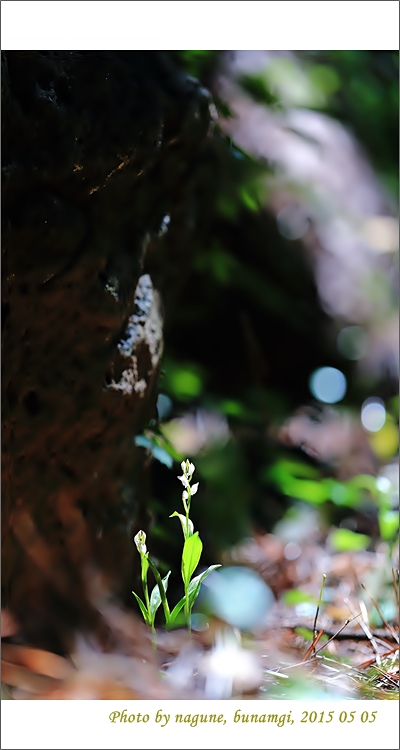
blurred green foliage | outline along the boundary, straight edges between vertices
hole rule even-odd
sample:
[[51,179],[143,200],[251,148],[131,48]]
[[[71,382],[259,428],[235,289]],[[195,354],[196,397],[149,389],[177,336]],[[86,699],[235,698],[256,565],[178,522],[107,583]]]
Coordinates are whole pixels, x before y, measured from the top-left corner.
[[[354,364],[339,354],[330,332],[330,319],[321,309],[311,268],[299,242],[285,240],[277,230],[275,219],[265,210],[266,176],[272,173],[271,165],[254,160],[215,127],[209,154],[204,159],[191,209],[193,227],[184,262],[179,268],[179,278],[171,272],[162,290],[168,312],[165,324],[165,352],[159,390],[172,400],[171,420],[203,408],[227,418],[231,436],[225,444],[203,445],[195,459],[201,487],[193,507],[193,519],[211,553],[248,535],[255,524],[269,530],[290,505],[298,501],[319,507],[332,520],[373,507],[382,540],[393,541],[398,531],[390,496],[378,490],[375,478],[366,474],[338,482],[334,466],[321,466],[302,451],[280,448],[267,434],[266,427],[291,413],[296,406],[309,401],[308,377],[321,364],[339,367],[346,376],[349,387],[343,405],[359,409],[372,384],[354,378]],[[351,128],[391,193],[398,195],[398,52],[360,51],[312,51],[296,53],[296,60],[279,56],[264,74],[243,76],[239,81],[244,91],[256,102],[273,110],[291,105],[321,110]],[[161,432],[152,444],[141,442],[158,460],[154,475],[155,534],[162,538],[156,507],[174,508],[175,480],[168,471],[170,459],[179,460],[161,423]],[[175,63],[211,90],[222,60],[222,52],[189,50],[170,53]],[[371,542],[370,536],[339,527],[331,538],[333,549],[365,549]],[[388,406],[394,423],[398,418],[396,396],[389,393]],[[174,235],[174,215],[165,245],[173,248],[181,239]],[[225,117],[230,115],[229,107],[215,96],[216,109]],[[159,554],[169,557],[169,535]],[[389,459],[397,453],[395,444],[384,458]]]
[[204,387],[204,370],[196,363],[177,363],[165,357],[163,362],[164,370],[163,387],[167,393],[171,395],[173,399],[181,402],[190,401],[198,397],[202,394]]
[[290,605],[294,605],[306,602],[310,602],[316,605],[318,600],[310,594],[299,589],[292,589],[284,593],[283,599],[284,603]]
[[399,51],[365,51],[337,50],[339,51],[305,52],[301,54],[306,63],[311,80],[319,86],[327,98],[326,112],[351,128],[367,152],[373,164],[388,188],[398,200],[399,126]]
[[254,75],[244,75],[239,78],[239,82],[243,90],[251,96],[254,101],[267,106],[276,108],[280,106],[280,100],[278,96],[274,95],[266,84],[266,82],[262,76]]
[[339,552],[358,551],[366,549],[370,543],[370,538],[366,535],[354,532],[348,529],[341,528],[333,530],[330,540],[333,550]]
[[190,75],[207,85],[211,76],[218,65],[221,53],[219,51],[201,50],[183,50],[170,53],[186,73]]

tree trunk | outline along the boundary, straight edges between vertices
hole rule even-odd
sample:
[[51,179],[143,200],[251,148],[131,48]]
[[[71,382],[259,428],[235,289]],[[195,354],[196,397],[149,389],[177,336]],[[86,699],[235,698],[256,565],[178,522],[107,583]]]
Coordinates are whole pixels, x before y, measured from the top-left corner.
[[19,620],[25,638],[32,644],[67,652],[75,629],[89,629],[107,640],[107,633],[96,608],[91,584],[97,571],[106,590],[124,598],[131,591],[133,571],[139,559],[132,540],[137,529],[146,527],[146,498],[142,451],[134,446],[134,438],[154,415],[157,379],[163,343],[161,300],[146,269],[146,249],[151,245],[153,256],[163,239],[163,219],[184,195],[190,161],[201,156],[201,148],[209,127],[208,103],[204,92],[174,68],[170,58],[161,53],[63,52],[6,52],[2,60],[3,136],[2,411],[3,504],[2,509],[2,569],[3,603]]

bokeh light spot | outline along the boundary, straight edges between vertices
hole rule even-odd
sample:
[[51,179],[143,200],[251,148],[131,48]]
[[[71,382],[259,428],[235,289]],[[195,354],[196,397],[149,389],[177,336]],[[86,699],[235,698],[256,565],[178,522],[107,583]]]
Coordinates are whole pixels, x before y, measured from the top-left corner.
[[290,205],[285,207],[280,210],[276,218],[279,232],[285,238],[291,240],[297,240],[303,237],[307,232],[310,226],[310,220],[304,210],[299,206]]
[[338,351],[350,360],[359,360],[367,353],[367,337],[364,329],[360,326],[352,325],[354,326],[348,326],[342,329],[339,333],[337,341]]
[[298,559],[302,552],[300,545],[293,541],[287,543],[284,549],[284,556],[287,560],[292,561]]
[[263,622],[274,601],[273,594],[267,585],[257,573],[249,568],[237,566],[230,566],[213,573],[204,581],[203,588],[207,609],[229,624],[242,630],[250,630]]
[[361,420],[364,428],[370,432],[378,432],[384,426],[386,419],[386,410],[382,400],[375,398],[371,398],[364,401],[361,410]]
[[377,488],[379,491],[387,493],[391,488],[391,482],[389,478],[385,476],[379,476],[376,482]]
[[309,385],[312,393],[316,399],[322,402],[332,404],[336,403],[342,400],[347,390],[347,382],[343,373],[336,368],[328,367],[322,367],[315,371],[311,376]]
[[202,381],[199,375],[193,371],[182,368],[169,373],[169,384],[172,391],[175,396],[182,399],[196,397],[202,392]]
[[387,416],[385,424],[379,431],[370,433],[368,437],[371,446],[376,456],[381,460],[388,460],[394,456],[397,453],[399,445],[399,436],[398,425]]

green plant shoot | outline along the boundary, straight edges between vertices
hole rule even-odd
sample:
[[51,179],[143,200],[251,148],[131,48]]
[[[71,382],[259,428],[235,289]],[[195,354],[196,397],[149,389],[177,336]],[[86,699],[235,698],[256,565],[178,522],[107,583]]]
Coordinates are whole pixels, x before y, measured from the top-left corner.
[[181,462],[182,475],[178,477],[184,488],[182,495],[182,501],[185,512],[185,516],[175,511],[170,517],[178,516],[180,520],[183,532],[184,540],[181,569],[184,588],[184,596],[176,606],[170,616],[175,620],[180,611],[184,606],[185,617],[189,631],[191,630],[191,613],[196,599],[200,591],[202,581],[214,570],[221,566],[215,565],[211,566],[199,576],[193,579],[192,576],[196,569],[199,563],[203,547],[201,540],[198,533],[194,531],[193,523],[189,516],[192,496],[196,494],[199,486],[198,482],[191,486],[192,477],[195,470],[194,464],[188,460]]
[[[155,628],[154,623],[156,613],[161,603],[163,604],[164,612],[167,624],[170,614],[166,593],[170,571],[162,580],[156,567],[149,558],[149,554],[146,547],[146,533],[140,530],[134,539],[141,558],[141,578],[145,602],[134,592],[133,593],[140,607],[145,623],[151,627],[153,634],[155,634]],[[151,568],[156,580],[156,585],[153,589],[149,598],[147,576],[149,567]]]
[[[184,542],[182,554],[181,570],[184,587],[184,595],[171,612],[168,603],[166,594],[170,572],[162,579],[156,567],[149,557],[146,545],[146,534],[142,531],[138,532],[134,540],[141,558],[141,573],[144,601],[134,592],[133,593],[138,603],[145,622],[155,635],[155,615],[161,603],[163,607],[166,627],[169,628],[174,626],[182,609],[184,609],[185,618],[189,632],[191,628],[191,613],[202,583],[206,577],[221,565],[211,565],[199,575],[192,577],[199,563],[203,547],[199,533],[194,531],[194,526],[189,516],[192,496],[197,493],[199,482],[191,486],[191,481],[196,466],[187,460],[181,463],[183,475],[178,477],[184,487],[182,498],[185,515],[175,511],[170,517],[178,517],[182,527]],[[149,598],[147,576],[150,567],[156,580],[156,584]]]

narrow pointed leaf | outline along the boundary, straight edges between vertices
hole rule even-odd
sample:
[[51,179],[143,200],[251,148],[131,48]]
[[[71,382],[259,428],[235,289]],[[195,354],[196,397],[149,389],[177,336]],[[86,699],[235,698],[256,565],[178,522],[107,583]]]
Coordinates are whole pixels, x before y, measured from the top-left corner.
[[170,616],[169,625],[173,625],[176,619],[184,606],[185,602],[185,597],[182,597],[182,598],[175,606],[172,611]]
[[138,603],[142,613],[144,620],[147,625],[151,625],[146,607],[144,603],[138,595],[133,591],[132,592],[136,599]]
[[185,541],[182,556],[182,576],[185,586],[188,586],[192,575],[196,568],[199,562],[203,546],[197,531],[194,534],[188,537]]
[[[179,518],[181,523],[185,539],[186,539],[186,516],[175,511],[173,514],[171,514],[170,518],[175,517],[175,516]],[[189,518],[188,525],[188,536],[190,536],[194,533],[194,529],[192,521]]]
[[[192,608],[200,590],[201,584],[207,576],[221,565],[217,564],[211,566],[206,570],[202,573],[194,578],[190,583],[188,588],[189,594],[189,602],[190,608]],[[173,625],[184,606],[185,602],[185,597],[181,597],[183,598],[176,604],[171,613],[169,625]]]
[[159,590],[164,611],[167,626],[169,621],[170,616],[170,612],[168,603],[163,583],[160,575],[156,567],[150,558],[149,561],[149,565],[153,573],[157,583]]
[[[152,591],[150,598],[150,608],[151,614],[154,618],[156,612],[160,605],[162,601],[158,583]],[[162,580],[162,584],[165,592],[167,591],[168,585],[168,581],[171,571],[169,571],[166,576]]]
[[189,605],[191,609],[200,591],[200,588],[202,583],[208,575],[216,569],[222,565],[217,564],[211,566],[206,570],[202,573],[191,580],[188,588],[189,598]]

